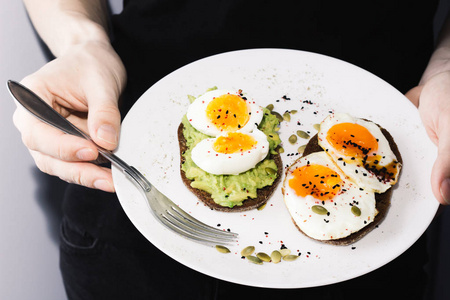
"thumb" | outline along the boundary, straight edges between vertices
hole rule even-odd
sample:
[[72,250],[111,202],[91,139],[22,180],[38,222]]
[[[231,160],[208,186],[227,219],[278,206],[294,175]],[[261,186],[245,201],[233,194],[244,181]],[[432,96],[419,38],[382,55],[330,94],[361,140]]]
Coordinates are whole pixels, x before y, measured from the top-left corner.
[[89,109],[88,116],[88,129],[91,136],[96,144],[108,150],[113,150],[118,146],[120,127],[120,121],[121,119],[118,107],[118,101],[117,96],[104,93],[97,92],[87,96]]
[[431,179],[432,189],[435,196],[440,203],[446,205],[450,205],[450,116],[445,118],[444,125],[442,121],[439,129],[438,155],[434,164],[432,171]]
[[419,101],[420,97],[423,87],[423,85],[419,85],[409,90],[405,95],[417,108],[419,105]]

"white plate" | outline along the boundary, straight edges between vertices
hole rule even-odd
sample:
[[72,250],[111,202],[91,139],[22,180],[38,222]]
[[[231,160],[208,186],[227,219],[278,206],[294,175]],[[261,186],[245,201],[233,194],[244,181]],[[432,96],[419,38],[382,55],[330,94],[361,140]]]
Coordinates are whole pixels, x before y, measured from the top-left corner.
[[[250,286],[278,288],[300,288],[330,284],[360,276],[378,268],[394,259],[411,246],[427,228],[435,215],[438,205],[432,194],[429,181],[436,150],[425,133],[416,108],[399,92],[381,79],[358,67],[330,57],[307,52],[277,49],[256,49],[226,53],[202,59],[179,69],[160,80],[145,93],[133,107],[124,120],[117,155],[143,172],[154,185],[182,208],[207,224],[240,233],[239,245],[232,247],[229,254],[221,254],[214,248],[195,243],[177,235],[162,226],[149,211],[142,195],[117,168],[113,168],[113,176],[118,197],[126,213],[138,230],[153,244],[169,256],[188,267],[217,278]],[[282,157],[285,166],[291,163],[299,156],[289,155],[307,141],[300,138],[297,145],[290,145],[286,138],[298,129],[315,133],[313,124],[318,123],[331,111],[343,111],[355,116],[373,120],[387,129],[393,136],[403,156],[404,165],[400,181],[393,194],[392,205],[384,222],[360,241],[350,246],[333,246],[314,241],[303,236],[293,224],[283,202],[280,184],[265,209],[238,213],[225,213],[213,211],[201,204],[182,183],[179,173],[179,151],[177,137],[177,128],[189,104],[187,95],[200,95],[213,85],[225,89],[241,89],[261,106],[274,104],[276,111],[298,110],[289,123],[283,121],[280,133],[285,151]],[[269,253],[282,245],[301,255],[296,261],[273,264],[255,265],[241,258],[240,250],[251,244],[259,251]],[[308,99],[314,104],[302,103]]]

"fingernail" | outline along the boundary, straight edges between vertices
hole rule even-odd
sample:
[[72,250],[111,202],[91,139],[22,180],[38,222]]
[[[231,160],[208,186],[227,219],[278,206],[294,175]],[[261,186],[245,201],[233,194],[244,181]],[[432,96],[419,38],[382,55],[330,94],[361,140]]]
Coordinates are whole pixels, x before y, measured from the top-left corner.
[[107,180],[101,179],[97,179],[93,184],[95,188],[101,190],[109,192],[113,192],[114,190],[114,188],[111,183]]
[[447,178],[443,180],[440,187],[440,191],[442,196],[444,200],[447,204],[450,204],[450,178]]
[[116,145],[117,145],[118,141],[117,133],[115,129],[111,126],[109,125],[101,125],[97,132],[97,138],[111,144]]
[[81,149],[76,152],[76,156],[79,160],[86,161],[94,160],[96,158],[96,154],[95,153],[92,149],[88,148],[85,148]]

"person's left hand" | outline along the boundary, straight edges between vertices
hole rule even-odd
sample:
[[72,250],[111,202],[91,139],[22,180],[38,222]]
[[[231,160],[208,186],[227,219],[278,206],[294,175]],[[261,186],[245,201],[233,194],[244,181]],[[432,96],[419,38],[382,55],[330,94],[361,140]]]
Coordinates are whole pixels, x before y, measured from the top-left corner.
[[432,190],[436,198],[441,204],[450,205],[450,71],[445,71],[436,74],[427,79],[424,83],[408,91],[405,96],[417,106],[424,126],[431,140],[437,145],[438,155],[432,169],[431,182]]

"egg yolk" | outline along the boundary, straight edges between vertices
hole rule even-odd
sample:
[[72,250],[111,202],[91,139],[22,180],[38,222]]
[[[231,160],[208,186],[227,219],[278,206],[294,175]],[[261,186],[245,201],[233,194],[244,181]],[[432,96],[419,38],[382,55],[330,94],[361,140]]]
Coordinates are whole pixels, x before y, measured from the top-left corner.
[[319,200],[324,201],[333,199],[340,190],[341,177],[334,170],[322,165],[305,165],[294,170],[292,174],[293,178],[289,180],[289,185],[295,192],[298,196],[303,197],[310,195]]
[[249,150],[253,148],[258,142],[252,137],[246,134],[241,133],[237,132],[229,132],[227,136],[219,136],[216,140],[213,145],[213,150],[219,153],[227,154],[241,152]]
[[246,101],[237,95],[229,94],[225,94],[220,96],[213,99],[208,105],[206,109],[206,114],[209,119],[216,127],[222,131],[235,131],[241,128],[248,122],[249,118],[249,114],[248,107]]
[[340,123],[331,127],[327,134],[327,140],[333,147],[336,150],[347,157],[360,158],[365,156],[372,152],[378,151],[378,141],[370,132],[367,128],[361,125],[353,123]]
[[347,157],[346,162],[360,164],[367,170],[372,172],[380,181],[385,182],[394,181],[398,172],[398,161],[393,161],[384,166],[379,164],[382,158],[383,157],[375,152],[378,150],[378,141],[370,132],[367,128],[361,125],[353,123],[340,123],[331,127],[326,138],[336,151]]

